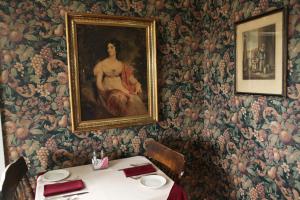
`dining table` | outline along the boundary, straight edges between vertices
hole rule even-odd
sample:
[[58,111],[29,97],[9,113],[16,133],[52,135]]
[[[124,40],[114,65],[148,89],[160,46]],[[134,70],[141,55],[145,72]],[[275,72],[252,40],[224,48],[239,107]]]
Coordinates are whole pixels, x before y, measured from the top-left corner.
[[[44,175],[38,176],[36,189],[35,200],[112,200],[167,200],[170,192],[175,182],[170,178],[147,158],[143,156],[135,156],[131,157],[109,161],[109,167],[105,169],[94,170],[92,164],[85,165],[67,168],[64,168],[71,174],[65,179],[60,181],[52,182],[44,178]],[[146,176],[151,176],[148,174],[144,174],[134,177],[126,177],[124,170],[125,168],[129,168],[133,166],[139,166],[151,163],[156,169],[155,174],[163,177],[167,180],[161,187],[157,188],[148,187],[141,183],[141,179]],[[44,196],[44,185],[54,184],[60,182],[68,181],[69,180],[82,180],[85,186],[85,188],[81,190],[66,194],[66,193],[48,197]]]

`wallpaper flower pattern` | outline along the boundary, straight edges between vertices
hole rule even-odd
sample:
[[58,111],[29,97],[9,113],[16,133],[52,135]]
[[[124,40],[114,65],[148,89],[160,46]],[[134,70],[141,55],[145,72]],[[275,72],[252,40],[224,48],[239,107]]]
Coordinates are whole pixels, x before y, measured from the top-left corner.
[[[12,161],[22,154],[26,159],[32,176],[44,170],[66,167],[88,163],[93,150],[99,152],[102,148],[111,159],[135,155],[143,153],[143,141],[150,136],[184,153],[188,161],[185,176],[182,181],[191,199],[299,199],[300,187],[300,72],[300,3],[296,0],[283,1],[259,0],[249,1],[239,0],[210,0],[206,1],[188,0],[115,0],[98,1],[94,0],[82,1],[59,0],[11,1],[0,1],[0,24],[1,108],[7,158]],[[70,118],[64,14],[70,11],[126,16],[153,17],[157,20],[160,122],[156,124],[74,134],[70,130]],[[288,98],[244,95],[240,96],[234,95],[234,22],[256,15],[283,5],[289,6],[288,81]]]

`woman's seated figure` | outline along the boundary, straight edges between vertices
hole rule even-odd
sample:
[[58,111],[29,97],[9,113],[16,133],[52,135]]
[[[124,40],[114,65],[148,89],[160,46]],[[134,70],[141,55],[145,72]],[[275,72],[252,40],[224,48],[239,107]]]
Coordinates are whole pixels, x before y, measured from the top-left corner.
[[120,42],[117,40],[109,40],[106,44],[107,51],[108,57],[102,60],[96,64],[93,71],[96,78],[96,85],[100,96],[101,102],[107,110],[110,113],[114,116],[125,117],[123,116],[139,115],[146,114],[147,112],[146,108],[140,96],[142,92],[141,84],[136,80],[133,73],[133,69],[118,59],[118,54],[120,51]]

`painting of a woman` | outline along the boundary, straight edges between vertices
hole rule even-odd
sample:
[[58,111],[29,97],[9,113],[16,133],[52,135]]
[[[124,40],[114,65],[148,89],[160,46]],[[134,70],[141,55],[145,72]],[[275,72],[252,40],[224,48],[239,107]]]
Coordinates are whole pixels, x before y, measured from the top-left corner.
[[94,66],[93,73],[96,79],[96,86],[98,94],[98,98],[102,105],[108,112],[114,116],[119,117],[129,116],[136,115],[142,115],[147,113],[146,107],[140,97],[143,91],[140,83],[135,77],[133,68],[120,60],[118,56],[121,50],[120,40],[112,39],[106,42],[105,47],[107,51],[107,57],[100,61]]
[[73,21],[68,26],[68,53],[70,92],[72,123],[72,130],[75,132],[97,130],[107,128],[122,127],[136,125],[142,125],[158,121],[156,62],[156,35],[155,20],[151,18],[148,19],[142,18],[110,16],[103,15],[75,14],[68,14],[67,20]]

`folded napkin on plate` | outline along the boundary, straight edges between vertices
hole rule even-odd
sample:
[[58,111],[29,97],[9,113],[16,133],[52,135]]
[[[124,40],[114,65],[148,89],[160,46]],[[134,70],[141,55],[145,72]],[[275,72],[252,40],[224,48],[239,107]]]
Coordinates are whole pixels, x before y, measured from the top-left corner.
[[127,177],[136,176],[149,173],[155,172],[157,171],[155,167],[154,168],[152,164],[149,164],[145,165],[133,167],[128,168],[124,169],[123,170],[126,176]]
[[59,194],[76,191],[84,188],[85,187],[83,181],[81,180],[71,180],[73,181],[69,181],[61,183],[50,184],[44,185],[44,195],[45,197]]
[[188,200],[187,195],[183,188],[175,183],[174,184],[171,190],[167,200]]

